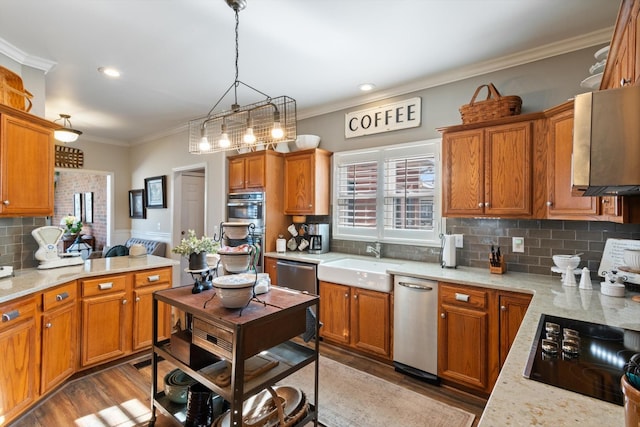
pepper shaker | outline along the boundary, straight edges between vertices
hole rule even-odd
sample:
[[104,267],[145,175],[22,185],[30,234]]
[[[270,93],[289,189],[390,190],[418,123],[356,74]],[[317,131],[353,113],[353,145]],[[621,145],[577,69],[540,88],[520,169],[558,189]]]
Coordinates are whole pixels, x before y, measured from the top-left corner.
[[582,269],[581,280],[580,278],[579,288],[581,289],[590,290],[592,289],[592,285],[589,268],[585,267]]

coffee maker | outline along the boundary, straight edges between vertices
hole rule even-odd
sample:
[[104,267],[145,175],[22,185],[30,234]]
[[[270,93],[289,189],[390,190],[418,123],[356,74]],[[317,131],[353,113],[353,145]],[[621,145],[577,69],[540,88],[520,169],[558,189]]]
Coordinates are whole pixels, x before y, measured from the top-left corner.
[[329,250],[329,224],[309,223],[307,231],[309,241],[308,254],[318,254],[327,253]]

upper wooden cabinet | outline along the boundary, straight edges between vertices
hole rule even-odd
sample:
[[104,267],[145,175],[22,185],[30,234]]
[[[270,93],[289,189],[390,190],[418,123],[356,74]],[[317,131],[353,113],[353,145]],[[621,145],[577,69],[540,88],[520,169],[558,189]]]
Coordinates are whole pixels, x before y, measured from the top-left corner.
[[620,87],[627,84],[637,85],[640,81],[640,23],[638,22],[640,17],[640,0],[623,0],[620,8],[613,35],[600,89],[607,89]]
[[569,101],[554,109],[548,111],[548,116],[547,187],[547,198],[546,202],[547,212],[547,218],[554,219],[599,220],[599,197],[581,197],[572,193],[571,182],[572,184],[571,168],[573,141],[573,127],[574,119],[573,101]]
[[265,185],[266,157],[266,151],[262,152],[249,153],[239,156],[229,157],[228,161],[229,169],[229,179],[228,184],[229,188],[229,192],[256,191],[263,189]]
[[320,149],[311,149],[290,153],[285,156],[285,170],[284,193],[285,202],[284,213],[288,215],[328,215],[330,203],[330,188],[331,152]]
[[443,129],[442,155],[443,171],[443,216],[474,217],[480,216],[529,217],[533,216],[532,203],[532,166],[534,121],[522,115],[522,121],[517,121],[512,118],[503,124],[496,120],[485,126],[459,126]]
[[53,183],[54,169],[54,152],[53,131],[56,126],[52,123],[24,112],[0,104],[0,216],[48,216],[53,215],[54,203]]

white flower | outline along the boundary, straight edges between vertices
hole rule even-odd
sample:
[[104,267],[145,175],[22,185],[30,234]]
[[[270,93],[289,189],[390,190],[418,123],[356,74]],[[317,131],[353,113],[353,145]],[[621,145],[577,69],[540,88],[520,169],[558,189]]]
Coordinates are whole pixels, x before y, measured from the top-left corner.
[[68,233],[79,233],[82,229],[83,225],[80,218],[72,215],[67,215],[61,219],[60,225],[64,227]]

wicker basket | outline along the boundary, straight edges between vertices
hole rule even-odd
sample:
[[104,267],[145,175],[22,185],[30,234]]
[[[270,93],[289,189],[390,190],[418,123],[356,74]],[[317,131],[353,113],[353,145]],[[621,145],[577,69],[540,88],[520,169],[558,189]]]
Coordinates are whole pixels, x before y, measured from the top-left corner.
[[0,67],[0,103],[4,104],[16,109],[28,112],[32,107],[31,99],[33,95],[23,87],[23,83],[21,77],[9,70],[1,66]]
[[[463,124],[473,123],[505,117],[520,114],[522,102],[520,96],[501,96],[493,84],[489,83],[478,87],[472,97],[470,103],[459,108]],[[485,86],[488,90],[487,99],[480,101],[476,101],[478,94]]]

